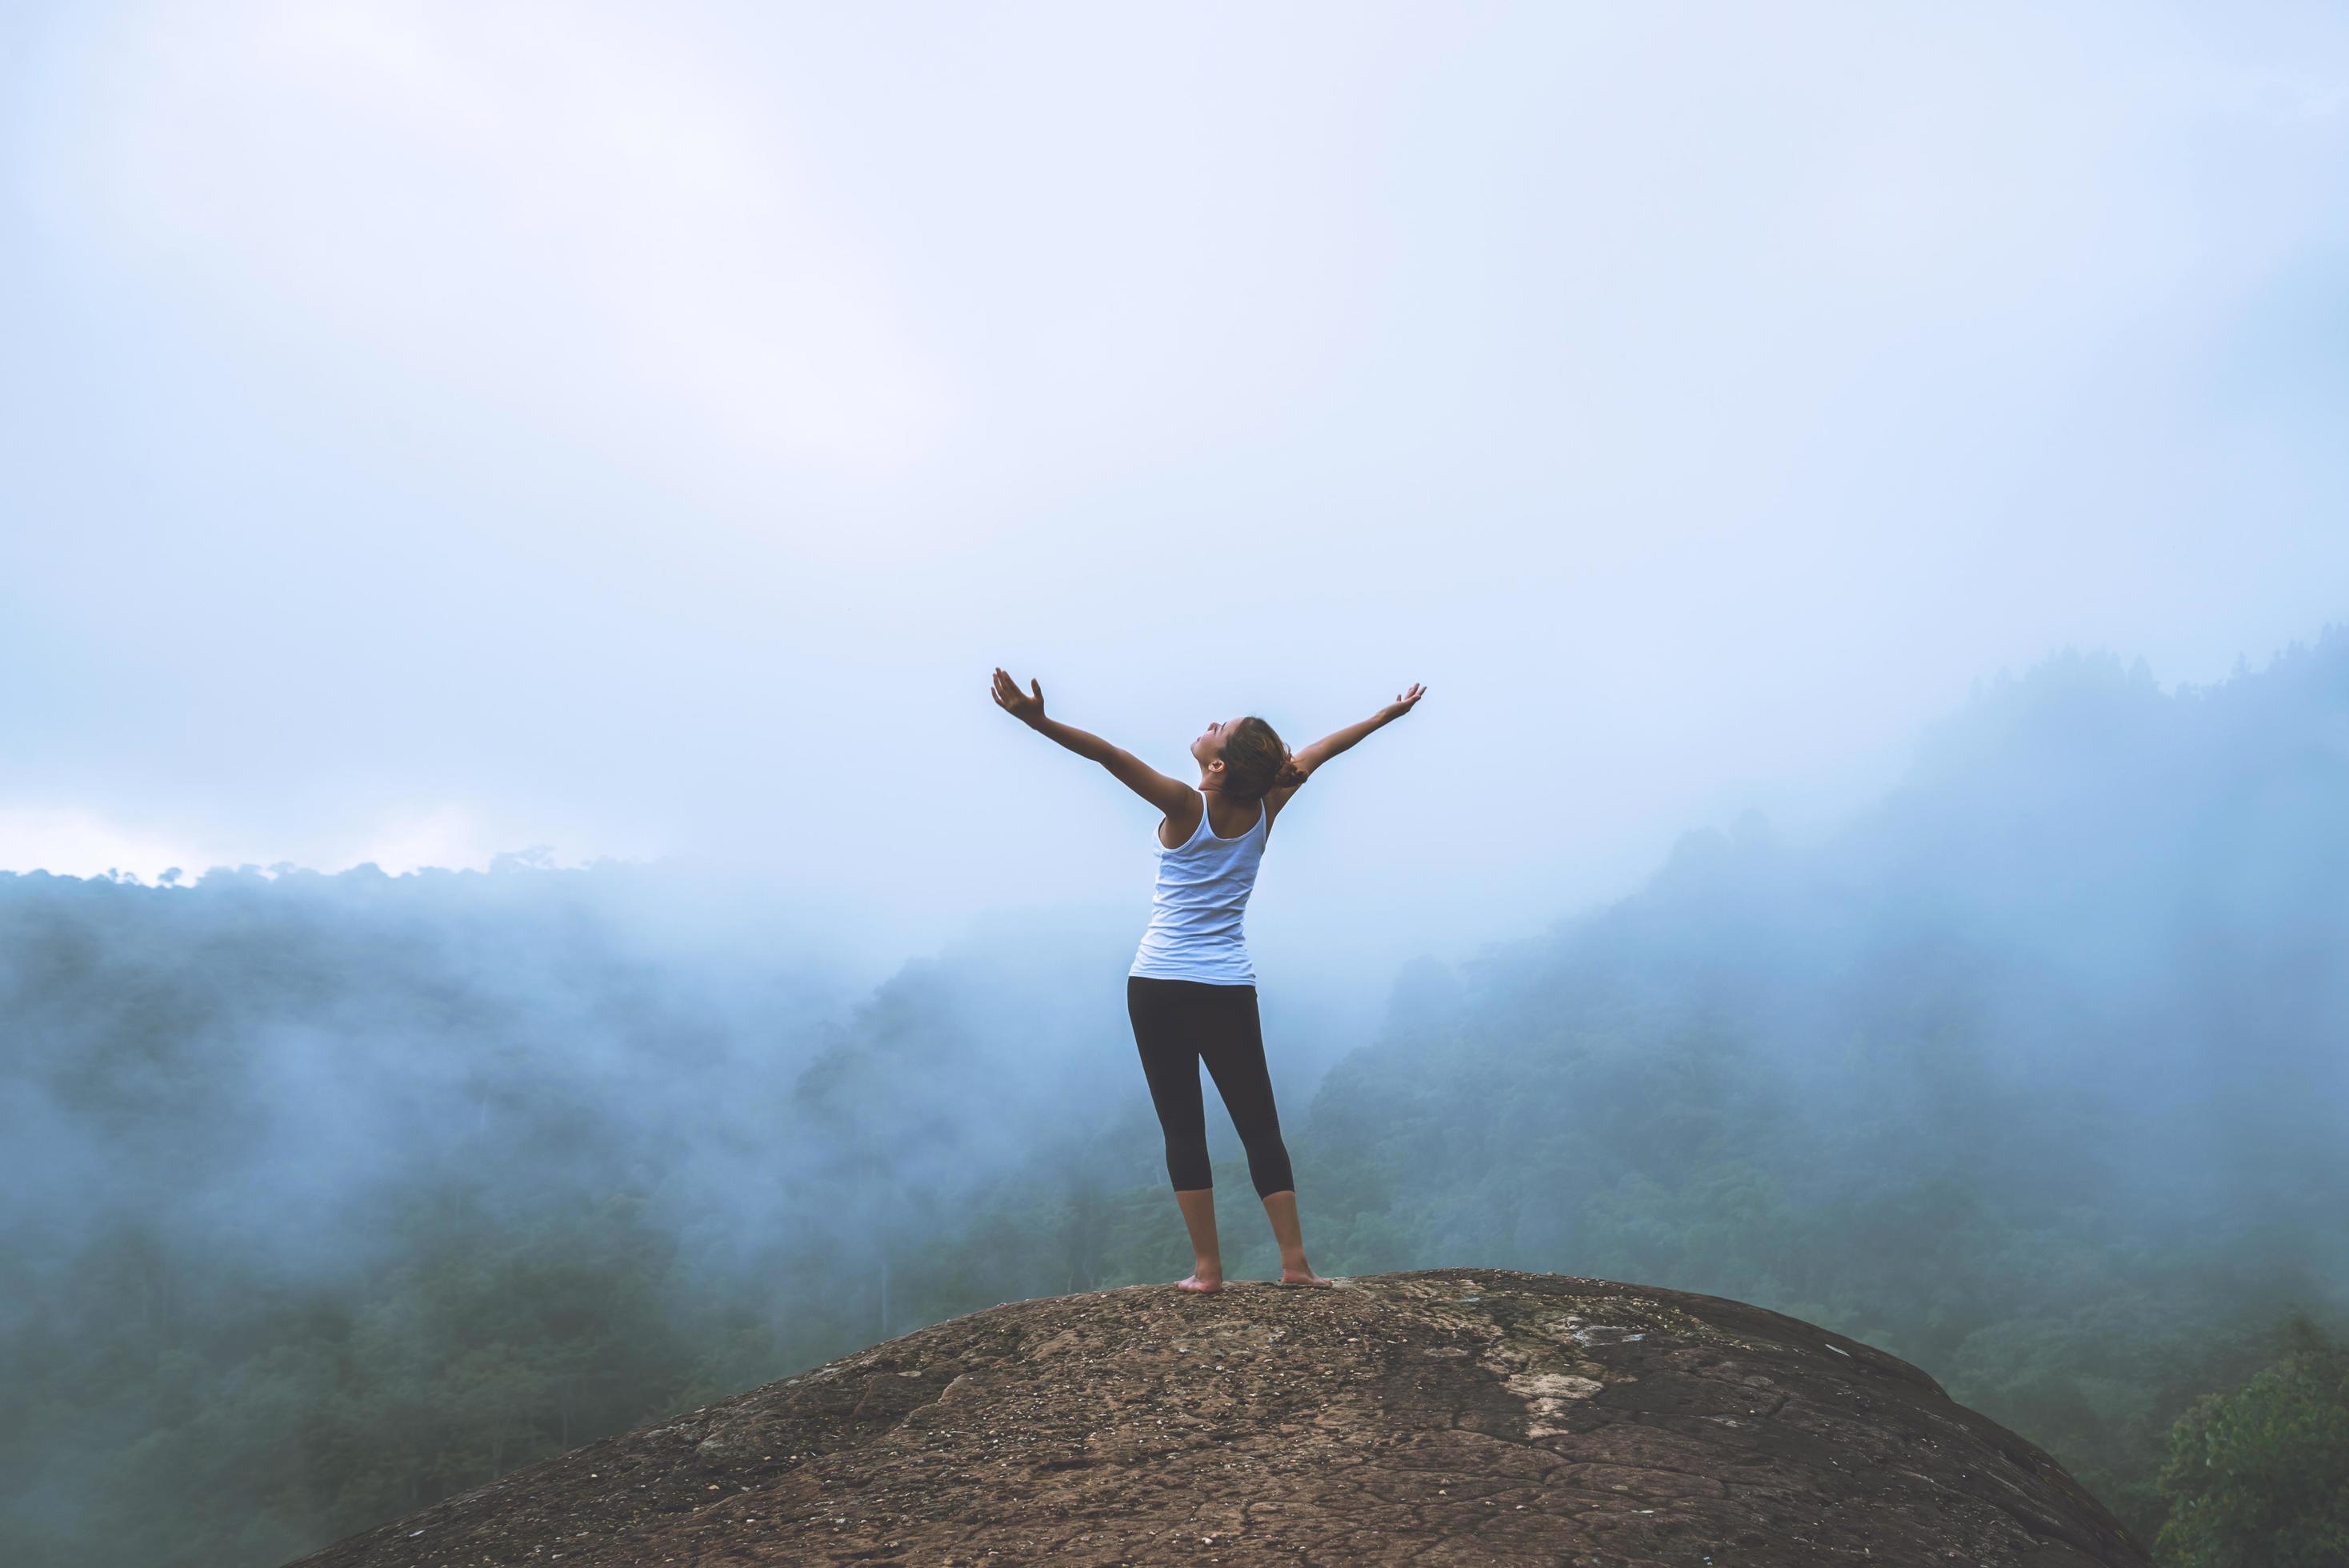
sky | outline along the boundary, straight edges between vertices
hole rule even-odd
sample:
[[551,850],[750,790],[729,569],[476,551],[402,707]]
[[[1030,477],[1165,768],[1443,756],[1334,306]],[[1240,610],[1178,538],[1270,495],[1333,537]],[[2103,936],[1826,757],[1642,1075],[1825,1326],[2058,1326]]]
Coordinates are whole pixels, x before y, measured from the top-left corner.
[[0,869],[156,875],[220,864],[464,866],[543,844],[559,864],[657,857],[717,868],[878,947],[917,952],[1016,909],[1143,926],[1156,811],[994,707],[990,669],[1040,682],[1049,712],[1180,775],[1206,723],[1255,711],[1298,747],[1425,682],[1419,709],[1330,765],[1282,816],[1248,920],[1260,963],[1458,954],[1631,890],[1686,832],[1759,808],[1790,838],[1822,831],[1897,779],[1920,730],[1982,681],[2072,645],[2145,658],[2161,684],[2217,682],[2349,613],[2349,22],[2329,5],[0,5]]

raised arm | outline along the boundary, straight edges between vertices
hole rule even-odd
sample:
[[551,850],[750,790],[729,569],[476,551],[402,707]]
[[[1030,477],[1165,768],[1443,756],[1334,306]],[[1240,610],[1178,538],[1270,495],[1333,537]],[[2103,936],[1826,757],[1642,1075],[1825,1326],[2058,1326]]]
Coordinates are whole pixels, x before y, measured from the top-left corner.
[[993,671],[992,694],[997,704],[1031,727],[1080,756],[1102,764],[1117,779],[1168,816],[1191,810],[1196,794],[1190,786],[1154,769],[1134,756],[1098,736],[1045,717],[1040,682],[1031,678],[1031,691],[1025,694],[999,666]]
[[1373,731],[1410,712],[1426,690],[1416,683],[1410,689],[1367,719],[1349,725],[1298,750],[1292,755],[1299,767],[1309,775],[1330,758],[1353,747]]

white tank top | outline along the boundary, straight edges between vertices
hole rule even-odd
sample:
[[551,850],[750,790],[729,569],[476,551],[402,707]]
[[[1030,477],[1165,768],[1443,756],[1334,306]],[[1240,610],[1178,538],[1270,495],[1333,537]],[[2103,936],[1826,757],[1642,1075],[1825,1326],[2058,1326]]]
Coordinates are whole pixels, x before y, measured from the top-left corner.
[[1129,975],[1229,985],[1253,985],[1257,981],[1241,925],[1268,833],[1268,816],[1260,799],[1258,820],[1237,839],[1223,839],[1214,832],[1203,795],[1201,821],[1186,843],[1170,851],[1152,834],[1158,867],[1151,916]]

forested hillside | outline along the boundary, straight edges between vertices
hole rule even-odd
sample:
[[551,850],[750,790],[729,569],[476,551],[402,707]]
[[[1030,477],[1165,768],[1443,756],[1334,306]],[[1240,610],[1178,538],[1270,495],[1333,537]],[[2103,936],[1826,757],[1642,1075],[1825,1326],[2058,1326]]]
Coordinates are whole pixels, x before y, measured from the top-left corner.
[[1430,966],[1403,977],[1387,1034],[1333,1072],[1313,1108],[1311,1151],[1351,1268],[1387,1268],[1438,1254],[1666,1284],[1752,1301],[1837,1327],[1930,1368],[1955,1395],[2044,1444],[2149,1538],[2162,1511],[2153,1485],[2167,1429],[2194,1393],[2240,1379],[2275,1352],[2265,1334],[2297,1308],[2337,1326],[2349,1290],[2349,636],[2337,634],[2212,689],[2162,695],[2141,666],[2068,654],[1987,690],[1930,733],[1904,787],[1825,844],[1795,853],[1756,819],[1689,835],[1647,890],[1456,975]]
[[[21,1563],[271,1563],[541,1457],[994,1302],[1180,1274],[1188,1261],[1123,1008],[1131,928],[1009,922],[854,996],[784,950],[700,952],[651,940],[624,912],[657,895],[657,867],[557,872],[514,861],[486,874],[211,871],[187,887],[0,874],[0,1554]],[[1822,844],[1787,845],[1759,817],[1690,833],[1643,890],[1461,965],[1345,980],[1392,988],[1384,1026],[1360,1041],[1318,1032],[1305,989],[1264,1002],[1313,1261],[1328,1274],[1467,1264],[1605,1276],[1742,1298],[1881,1346],[2050,1450],[2148,1539],[2165,1519],[2164,1449],[2179,1417],[2342,1326],[2349,1292],[2349,634],[2339,631],[2214,686],[2163,692],[2141,665],[2070,653],[1992,685],[1930,730],[1902,786]],[[1241,1276],[1273,1267],[1230,1128],[1215,1126],[1228,1267]]]

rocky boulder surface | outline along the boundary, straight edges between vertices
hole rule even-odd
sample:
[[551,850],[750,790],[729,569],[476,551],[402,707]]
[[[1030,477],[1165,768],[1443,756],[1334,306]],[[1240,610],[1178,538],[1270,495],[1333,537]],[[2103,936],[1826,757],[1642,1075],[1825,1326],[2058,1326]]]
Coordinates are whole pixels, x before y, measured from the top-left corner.
[[1963,1564],[1970,1568],[2142,1568],[2147,1553],[2041,1449],[1951,1399],[1934,1379],[1905,1361],[1791,1317],[1723,1298],[1582,1277],[1447,1268],[1350,1279],[1334,1289],[1241,1282],[1205,1295],[1157,1284],[1007,1304],[900,1336],[821,1367],[541,1462],[299,1560],[309,1568],[408,1565],[870,1563],[1547,1563],[1592,1565]]

